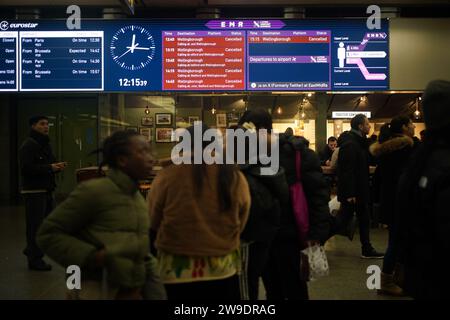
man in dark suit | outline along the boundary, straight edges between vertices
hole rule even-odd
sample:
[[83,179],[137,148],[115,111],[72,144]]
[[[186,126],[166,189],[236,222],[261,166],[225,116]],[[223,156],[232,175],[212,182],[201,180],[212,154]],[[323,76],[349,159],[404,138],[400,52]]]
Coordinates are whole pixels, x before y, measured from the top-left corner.
[[45,271],[51,271],[51,265],[47,264],[43,259],[44,254],[36,243],[36,234],[39,227],[44,219],[52,210],[54,205],[52,193],[56,187],[55,180],[55,174],[62,171],[66,166],[66,162],[57,162],[50,146],[48,117],[42,116],[35,116],[29,119],[31,130],[29,136],[26,138],[19,150],[20,171],[22,178],[22,193],[25,201],[26,219],[26,231],[27,245],[23,253],[28,257],[28,266],[30,270]]

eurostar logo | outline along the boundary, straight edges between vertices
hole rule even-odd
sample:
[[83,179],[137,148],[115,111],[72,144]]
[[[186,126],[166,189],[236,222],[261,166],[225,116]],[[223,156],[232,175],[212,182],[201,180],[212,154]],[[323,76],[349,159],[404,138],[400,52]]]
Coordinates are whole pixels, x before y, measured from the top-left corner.
[[0,23],[0,29],[4,31],[7,30],[9,25],[7,21],[3,21],[1,22]]

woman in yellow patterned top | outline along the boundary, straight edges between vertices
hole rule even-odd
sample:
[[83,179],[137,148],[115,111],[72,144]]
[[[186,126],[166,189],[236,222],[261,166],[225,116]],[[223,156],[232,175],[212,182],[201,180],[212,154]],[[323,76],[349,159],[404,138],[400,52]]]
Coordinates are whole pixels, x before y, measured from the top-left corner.
[[[159,272],[166,287],[168,300],[221,300],[240,299],[238,274],[240,266],[239,250],[241,233],[247,221],[250,207],[250,192],[245,178],[234,165],[218,164],[207,165],[202,160],[202,164],[171,164],[164,168],[155,179],[148,197],[152,232],[156,232],[156,247],[158,251]],[[194,141],[193,126],[187,129],[191,134],[191,140]],[[202,133],[208,129],[202,125]],[[208,145],[203,142],[203,149]]]

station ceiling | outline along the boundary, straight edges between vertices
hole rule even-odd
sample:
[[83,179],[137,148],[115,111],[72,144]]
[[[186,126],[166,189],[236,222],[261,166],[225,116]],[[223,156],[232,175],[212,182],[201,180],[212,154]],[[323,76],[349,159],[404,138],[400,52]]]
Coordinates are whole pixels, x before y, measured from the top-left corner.
[[[136,5],[144,7],[190,7],[215,6],[219,7],[226,6],[325,6],[329,5],[334,6],[359,5],[357,6],[375,4],[373,0],[136,0]],[[121,0],[0,0],[0,5],[9,6],[65,6],[73,4],[84,6],[116,6],[120,5]],[[420,0],[377,0],[376,4],[380,6],[428,5],[437,5],[450,4],[450,0],[430,0],[426,1]]]

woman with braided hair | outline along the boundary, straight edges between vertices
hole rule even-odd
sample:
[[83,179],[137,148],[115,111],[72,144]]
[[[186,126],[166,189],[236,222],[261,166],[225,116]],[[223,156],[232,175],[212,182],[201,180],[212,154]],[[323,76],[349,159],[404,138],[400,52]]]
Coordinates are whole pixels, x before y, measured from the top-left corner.
[[55,209],[43,223],[38,235],[38,242],[44,252],[64,267],[77,264],[81,269],[81,290],[73,290],[67,295],[70,299],[143,299],[142,291],[149,273],[154,266],[154,260],[149,254],[149,239],[148,235],[149,225],[147,204],[138,190],[138,181],[149,176],[153,163],[150,146],[143,137],[132,131],[118,131],[106,139],[101,150],[103,157],[100,168],[106,164],[109,168],[106,177],[91,180],[81,183],[60,206]]

